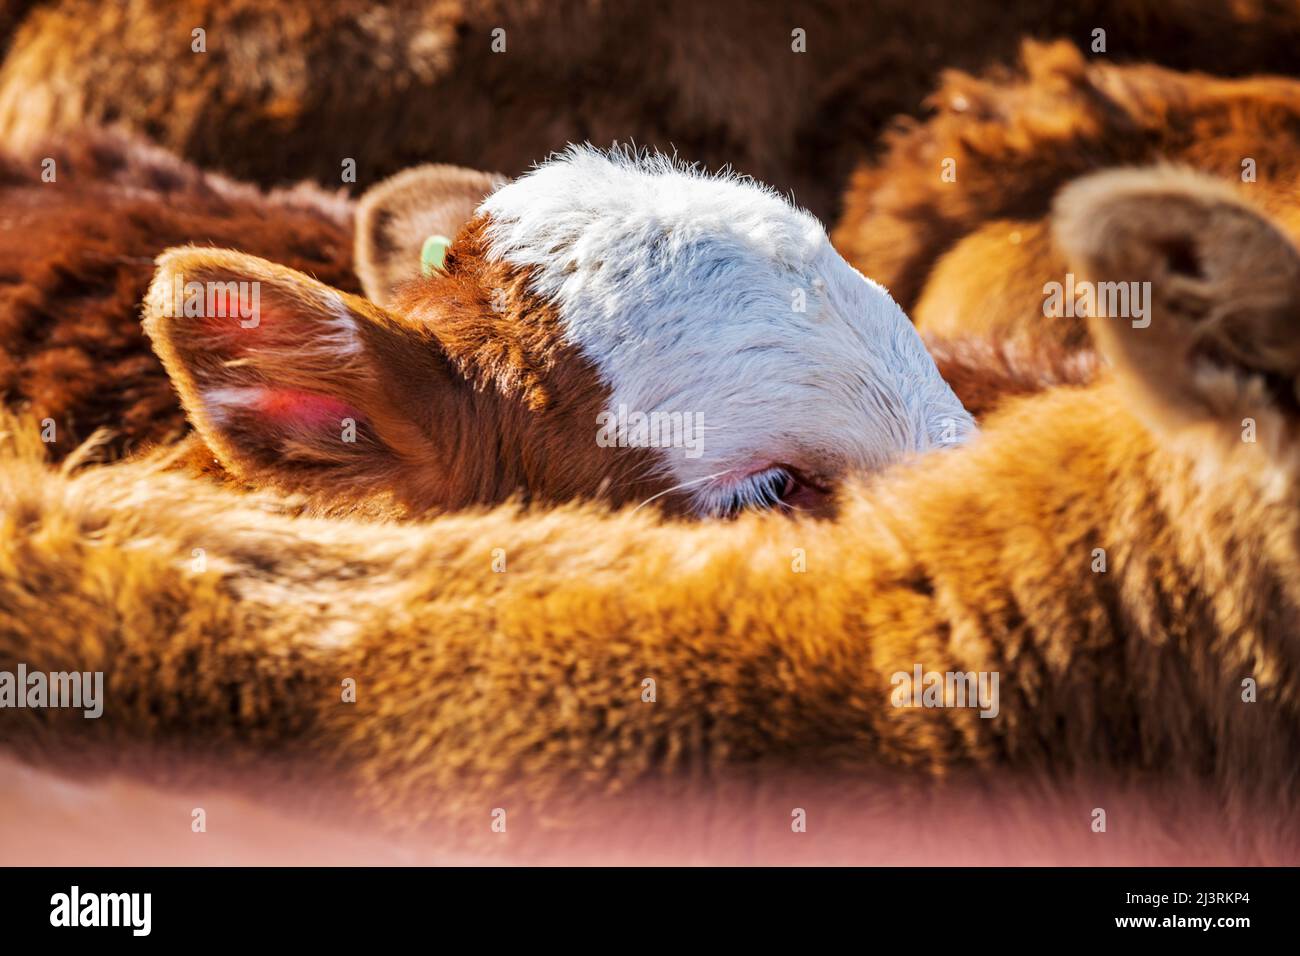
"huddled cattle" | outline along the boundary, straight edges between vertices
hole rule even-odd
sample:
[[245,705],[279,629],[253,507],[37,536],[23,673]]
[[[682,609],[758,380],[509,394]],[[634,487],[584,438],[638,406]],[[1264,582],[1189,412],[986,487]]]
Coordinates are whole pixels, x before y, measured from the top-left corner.
[[[992,4],[818,3],[802,17],[768,4],[415,3],[282,4],[50,1],[0,7],[0,215],[0,671],[101,672],[113,692],[97,720],[50,708],[0,710],[0,758],[29,768],[22,827],[56,831],[53,773],[95,789],[107,773],[136,787],[220,787],[270,808],[314,802],[329,844],[343,819],[483,858],[488,819],[511,814],[514,858],[573,861],[637,853],[731,861],[734,841],[755,840],[757,859],[796,860],[764,828],[789,829],[788,793],[846,821],[840,846],[814,841],[810,860],[935,861],[882,848],[893,826],[962,836],[981,793],[1077,862],[1300,861],[1294,767],[1300,755],[1300,333],[1300,253],[1298,11],[1267,0]],[[1105,793],[1131,816],[1124,840],[1084,848],[1068,836]],[[101,789],[99,805],[149,847],[150,822]]]

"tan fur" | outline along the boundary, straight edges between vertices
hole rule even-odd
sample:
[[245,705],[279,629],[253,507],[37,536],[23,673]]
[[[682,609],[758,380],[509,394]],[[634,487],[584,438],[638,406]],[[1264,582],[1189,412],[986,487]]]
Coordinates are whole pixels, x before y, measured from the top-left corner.
[[[1150,783],[1210,804],[1244,860],[1299,858],[1296,769],[1300,764],[1300,511],[1300,415],[1269,383],[1296,381],[1300,366],[1279,343],[1293,343],[1298,253],[1271,224],[1204,181],[1159,172],[1082,181],[1062,198],[1058,228],[1075,268],[1093,279],[1144,268],[1158,296],[1150,329],[1100,317],[1093,324],[1119,373],[1084,388],[1055,388],[1006,406],[973,444],[896,468],[849,494],[833,524],[750,517],[710,529],[659,523],[644,514],[598,514],[572,507],[523,517],[508,509],[400,526],[295,518],[270,498],[240,498],[135,464],[55,477],[28,452],[7,451],[0,477],[0,668],[105,670],[110,703],[98,722],[60,711],[10,711],[0,722],[0,746],[47,766],[147,768],[152,778],[222,779],[275,766],[274,779],[332,786],[391,825],[441,827],[461,837],[484,832],[492,807],[509,807],[519,831],[583,826],[590,802],[752,793],[804,777],[864,795],[883,780],[924,793],[1072,781],[1080,827],[1105,786]],[[891,674],[928,669],[999,672],[1001,715],[988,721],[969,708],[891,708]],[[1178,274],[1166,241],[1201,237],[1198,275]],[[1143,359],[1156,340],[1173,359],[1157,370]],[[1240,440],[1244,416],[1256,421],[1258,442]],[[339,701],[346,678],[357,681],[356,704]],[[1243,679],[1258,682],[1258,702],[1242,702]],[[657,682],[654,703],[642,699],[647,677]],[[191,567],[196,547],[208,556],[205,571]],[[503,549],[508,570],[493,570],[495,548]]]
[[[838,248],[855,266],[887,287],[924,333],[944,338],[975,334],[1014,339],[1028,337],[1072,349],[1088,344],[1083,317],[1044,317],[1044,283],[1065,281],[1068,260],[1052,240],[1048,222],[1053,197],[1072,179],[1100,170],[1163,161],[1189,166],[1233,184],[1243,198],[1268,211],[1291,236],[1300,236],[1300,206],[1295,201],[1300,172],[1300,82],[1270,76],[1228,81],[1196,73],[1178,73],[1151,65],[1121,66],[1104,57],[1089,57],[1067,43],[1040,44],[1026,43],[1020,71],[995,70],[982,78],[950,71],[929,101],[937,114],[923,123],[907,123],[889,136],[886,156],[856,172],[845,198],[845,211],[833,237]],[[1242,183],[1243,159],[1255,160],[1257,181]],[[955,162],[955,183],[941,179],[943,160]]]

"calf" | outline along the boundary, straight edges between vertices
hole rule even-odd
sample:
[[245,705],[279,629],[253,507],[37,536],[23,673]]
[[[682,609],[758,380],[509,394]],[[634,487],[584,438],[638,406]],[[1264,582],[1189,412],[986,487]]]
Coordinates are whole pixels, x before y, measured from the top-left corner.
[[[187,464],[230,477],[213,453],[241,476],[316,492],[318,504],[348,507],[358,494],[396,490],[418,508],[497,500],[518,491],[555,501],[574,495],[643,500],[680,481],[696,481],[689,510],[717,514],[748,503],[810,503],[832,476],[852,467],[879,465],[940,440],[961,441],[970,424],[886,296],[834,257],[817,222],[755,186],[583,153],[502,195],[518,197],[501,221],[535,204],[543,219],[519,228],[587,230],[580,260],[543,252],[558,270],[580,262],[569,286],[612,298],[562,307],[561,295],[535,293],[519,278],[542,268],[487,261],[486,215],[456,245],[439,276],[419,281],[421,244],[432,234],[453,236],[503,178],[451,167],[420,167],[375,188],[354,208],[351,202],[309,187],[267,193],[193,168],[159,149],[118,134],[91,132],[0,161],[0,254],[0,397],[46,425],[50,448],[61,457],[97,428],[110,430],[107,451],[116,456],[178,436],[185,427],[183,409],[136,316],[158,254],[170,245],[197,240],[218,241],[287,264],[292,270],[233,254],[171,253],[155,285],[157,310],[145,318],[212,448],[191,439]],[[219,398],[252,397],[246,379],[280,375],[279,366],[226,368],[233,356],[214,350],[176,296],[175,279],[192,267],[217,284],[254,282],[285,324],[272,331],[279,353],[308,396],[335,396],[335,418],[355,421],[359,442],[344,442],[341,423],[332,442],[286,440],[292,405],[241,439],[209,425],[209,410],[191,387],[197,373],[210,374]],[[311,305],[320,285],[302,274],[310,273],[339,293],[366,292],[393,312],[349,299],[367,329],[375,315],[390,335],[383,372],[363,355],[320,354]],[[382,374],[403,414],[353,408],[372,374]],[[618,216],[640,212],[641,218],[606,255],[589,243]],[[659,215],[648,206],[683,183],[688,205]],[[555,212],[584,190],[589,225]],[[429,424],[440,415],[435,443],[401,424],[412,415]],[[627,281],[602,284],[596,273],[610,263],[630,269]],[[638,377],[640,363],[676,394],[656,393]],[[828,436],[844,426],[865,436],[841,449]],[[633,230],[658,224],[676,232],[675,243]],[[643,187],[638,199],[619,200],[612,183]],[[259,333],[228,318],[247,344]],[[404,279],[417,280],[400,300],[394,292]],[[655,329],[665,333],[658,353],[649,347]],[[297,407],[304,415],[325,409],[318,401]],[[673,443],[654,448],[649,428]],[[361,282],[351,273],[353,242]]]
[[[362,236],[366,263],[399,262],[370,269],[372,293],[389,307],[358,299],[264,260],[218,250],[182,249],[163,255],[145,306],[147,329],[199,434],[226,467],[245,480],[333,496],[387,489],[412,511],[494,503],[513,495],[548,502],[597,497],[616,503],[657,499],[671,511],[724,515],[749,506],[817,507],[835,479],[850,471],[878,469],[908,454],[964,441],[974,424],[938,373],[911,325],[884,290],[849,267],[831,246],[819,221],[752,180],[705,174],[664,157],[575,147],[485,198],[433,274],[388,290],[385,281],[418,263],[418,252],[392,236],[410,234],[403,189],[393,214],[371,213]],[[259,297],[258,315],[211,314],[204,296],[235,288]],[[480,193],[492,183],[471,177],[466,187]]]
[[[696,807],[707,824],[678,859],[693,859],[725,831],[747,848],[790,843],[791,807],[806,809],[810,837],[833,818],[887,843],[899,810],[939,792],[971,809],[990,788],[1013,797],[1060,785],[1063,833],[1084,831],[1106,807],[1114,832],[1090,843],[1123,848],[1186,823],[1240,862],[1300,859],[1295,768],[1300,755],[1300,410],[1299,253],[1273,222],[1212,181],[1155,170],[1106,174],[1076,183],[1058,201],[1057,235],[1073,268],[1089,278],[1150,280],[1156,296],[1151,326],[1095,316],[1090,324],[1114,371],[1083,389],[1053,389],[1004,407],[976,443],[892,470],[851,496],[835,523],[751,517],[708,529],[575,509],[522,517],[509,509],[400,526],[287,518],[258,501],[132,465],[61,477],[9,452],[0,471],[0,515],[22,515],[0,533],[0,670],[105,672],[103,717],[89,721],[73,710],[11,710],[0,723],[0,747],[47,767],[136,769],[201,785],[265,768],[257,794],[290,798],[329,786],[349,819],[366,807],[392,827],[435,827],[511,849],[551,827],[598,835],[608,854],[641,838],[646,809]],[[920,698],[907,684],[916,670],[1001,677],[997,699]],[[1139,784],[1163,788],[1178,815],[1147,822],[1123,795]],[[1200,269],[1188,271],[1180,247],[1192,250]]]
[[1069,296],[1075,282],[1048,222],[1053,197],[1073,179],[1104,169],[1162,161],[1184,164],[1231,183],[1293,235],[1300,235],[1300,206],[1294,199],[1300,176],[1300,81],[1268,77],[1228,80],[1148,66],[1119,66],[1101,57],[1088,59],[1068,43],[1045,44],[1025,44],[1022,73],[998,70],[983,79],[950,72],[930,101],[938,113],[924,123],[905,125],[890,136],[886,156],[856,173],[845,198],[845,212],[832,238],[851,263],[886,285],[925,335],[948,338],[974,335],[1013,342],[1012,350],[1072,351],[1089,346],[1085,311],[1051,299],[1051,289]]

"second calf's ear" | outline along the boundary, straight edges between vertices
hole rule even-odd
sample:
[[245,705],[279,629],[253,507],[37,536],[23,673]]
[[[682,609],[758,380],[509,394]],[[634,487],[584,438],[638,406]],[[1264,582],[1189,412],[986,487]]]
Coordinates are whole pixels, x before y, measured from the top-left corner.
[[1060,193],[1054,213],[1054,239],[1068,261],[1077,300],[1086,302],[1092,336],[1119,373],[1162,412],[1176,421],[1233,420],[1270,395],[1273,407],[1294,407],[1300,372],[1300,253],[1272,221],[1238,197],[1228,185],[1203,175],[1170,168],[1107,171],[1078,180]]
[[186,248],[163,253],[145,303],[144,326],[181,397],[190,420],[225,467],[238,476],[294,488],[325,488],[343,478],[394,485],[402,465],[422,454],[430,423],[423,420],[457,383],[435,339],[419,328],[408,326],[373,304],[261,259],[229,251]]
[[432,164],[408,169],[374,186],[363,195],[357,208],[355,246],[356,269],[366,295],[375,303],[389,304],[393,290],[401,283],[421,275],[422,266],[437,258],[429,240],[438,237],[450,241],[471,217],[479,204],[506,181],[503,176],[448,165]]

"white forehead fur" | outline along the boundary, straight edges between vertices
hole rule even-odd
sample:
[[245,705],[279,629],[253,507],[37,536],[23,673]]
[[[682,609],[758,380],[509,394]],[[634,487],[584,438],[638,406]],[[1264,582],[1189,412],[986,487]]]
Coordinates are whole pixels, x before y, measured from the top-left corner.
[[533,269],[534,291],[556,304],[566,337],[590,359],[611,391],[610,412],[683,413],[704,427],[699,448],[669,447],[662,452],[675,480],[691,484],[701,508],[722,491],[708,475],[733,474],[779,461],[821,472],[879,468],[908,453],[964,440],[975,430],[973,421],[938,372],[911,323],[883,287],[865,278],[834,251],[820,222],[770,189],[739,176],[706,174],[665,157],[574,146],[484,200],[491,258]]

